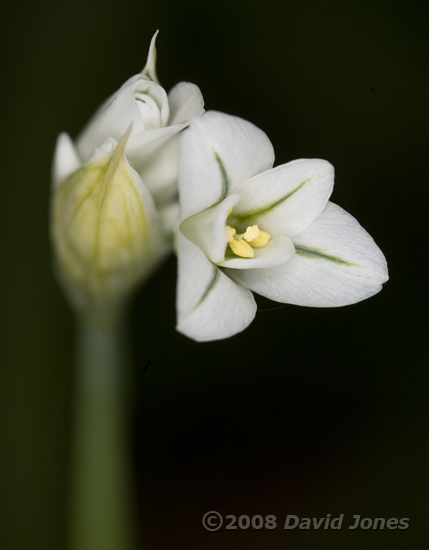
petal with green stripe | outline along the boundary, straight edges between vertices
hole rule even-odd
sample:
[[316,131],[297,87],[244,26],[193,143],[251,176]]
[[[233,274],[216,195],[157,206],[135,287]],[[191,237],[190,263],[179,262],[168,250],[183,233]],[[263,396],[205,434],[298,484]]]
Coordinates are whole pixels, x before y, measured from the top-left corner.
[[295,245],[296,253],[292,260],[276,268],[234,271],[231,276],[238,282],[247,286],[255,292],[279,302],[314,307],[335,307],[356,303],[378,293],[388,278],[387,264],[384,256],[372,238],[353,217],[338,206],[329,202],[320,216],[304,231],[292,239]]
[[177,330],[183,334],[197,341],[207,341],[227,338],[244,330],[252,321],[256,312],[256,305],[251,291],[237,284],[224,274],[220,269],[210,262],[200,248],[189,240],[179,231],[177,242],[178,264],[177,312],[178,318]]
[[254,176],[271,168],[274,161],[274,154],[272,146],[266,134],[251,123],[240,118],[209,110],[203,115],[192,120],[190,127],[181,135],[181,144],[179,158],[179,189],[183,220],[222,201],[229,194],[233,194],[236,188]]
[[260,228],[268,232],[274,237],[282,235],[290,237],[301,232],[309,226],[323,210],[332,192],[334,181],[334,168],[329,162],[318,159],[299,159],[272,169],[251,179],[234,192],[242,198],[234,209],[232,223],[238,225],[242,231],[248,225],[258,224]]

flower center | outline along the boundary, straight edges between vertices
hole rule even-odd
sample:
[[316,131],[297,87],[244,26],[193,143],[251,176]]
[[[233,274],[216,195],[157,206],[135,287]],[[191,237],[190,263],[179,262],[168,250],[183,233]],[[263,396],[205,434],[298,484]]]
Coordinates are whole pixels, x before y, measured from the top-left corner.
[[232,252],[236,255],[243,258],[254,258],[254,252],[253,247],[259,248],[260,247],[264,247],[269,241],[271,237],[269,233],[259,229],[258,225],[248,226],[245,232],[241,234],[237,234],[236,229],[227,225],[226,227],[227,241]]

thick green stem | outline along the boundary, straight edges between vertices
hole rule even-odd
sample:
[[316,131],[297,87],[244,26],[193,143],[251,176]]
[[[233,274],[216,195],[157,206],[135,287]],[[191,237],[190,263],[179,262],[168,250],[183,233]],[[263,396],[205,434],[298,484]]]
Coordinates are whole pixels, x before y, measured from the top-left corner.
[[131,487],[131,459],[126,400],[126,377],[122,338],[119,322],[81,322],[78,328],[76,387],[74,402],[74,435],[72,453],[71,515],[70,550],[132,550],[136,548],[134,505]]

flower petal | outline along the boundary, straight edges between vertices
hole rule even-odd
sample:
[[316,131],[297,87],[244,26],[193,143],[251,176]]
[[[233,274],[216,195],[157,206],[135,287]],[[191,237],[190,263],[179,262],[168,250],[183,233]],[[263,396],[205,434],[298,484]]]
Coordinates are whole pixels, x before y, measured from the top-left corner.
[[134,164],[138,170],[139,174],[152,195],[157,204],[163,203],[174,197],[177,193],[178,163],[179,135],[176,134],[150,156],[145,163],[138,167]]
[[250,270],[234,272],[234,279],[258,293],[276,301],[311,307],[335,307],[356,303],[378,293],[388,278],[387,264],[384,256],[372,238],[359,224],[356,219],[335,204],[328,202],[326,208],[310,227],[292,239],[296,249],[296,254],[293,260],[277,268],[262,270]]
[[332,192],[334,181],[334,168],[328,161],[317,159],[299,159],[277,167],[253,178],[242,185],[236,192],[242,197],[231,216],[234,227],[240,226],[244,229],[248,224],[258,223],[261,229],[269,232],[273,237],[283,235],[290,237],[301,232],[311,224],[323,210]]
[[136,135],[143,133],[148,134],[154,132],[150,137],[146,135],[146,141],[150,142],[158,138],[159,129],[146,130],[137,98],[136,100],[135,94],[150,92],[151,105],[156,103],[159,108],[159,113],[162,120],[167,120],[169,115],[167,94],[163,88],[145,76],[139,74],[132,77],[96,111],[77,139],[77,149],[83,157],[88,157],[97,146],[111,136],[118,141],[132,124],[131,134],[126,150],[128,157],[133,161],[130,156],[134,151],[133,144]]
[[232,258],[228,257],[224,262],[219,263],[219,266],[223,268],[241,269],[272,268],[281,265],[291,260],[295,254],[295,250],[293,242],[287,237],[280,236],[269,241],[268,244],[263,247],[253,249],[255,256],[252,258],[242,258],[236,257]]
[[180,82],[173,87],[168,94],[168,98],[170,110],[170,114],[169,125],[182,124],[191,121],[194,117],[202,115],[204,112],[204,101],[200,89],[194,84],[187,82]]
[[234,206],[240,198],[236,195],[230,195],[219,204],[196,214],[183,221],[180,226],[182,233],[202,250],[210,261],[216,264],[223,260],[227,243],[226,224],[228,213]]
[[141,117],[142,127],[146,130],[155,129],[166,126],[170,116],[170,112],[167,95],[166,91],[161,86],[150,80],[145,79],[142,75],[142,78],[138,80],[134,89],[134,98],[137,104]]
[[76,145],[79,152],[83,157],[89,157],[93,150],[111,136],[118,141],[133,122],[132,132],[136,132],[142,129],[141,117],[137,103],[134,98],[134,90],[140,79],[147,79],[140,74],[132,77],[122,85],[123,86],[101,105],[81,132],[76,141]]
[[149,130],[143,130],[134,134],[132,133],[127,144],[126,151],[128,157],[138,171],[143,170],[145,165],[148,161],[151,162],[153,155],[156,155],[160,147],[176,135],[182,130],[188,126],[188,122],[184,124],[171,126]]
[[149,78],[153,81],[159,84],[159,81],[157,77],[156,70],[156,40],[159,30],[157,30],[153,36],[150,45],[146,64],[140,74],[150,77]]
[[178,266],[177,313],[178,319],[177,330],[183,334],[197,341],[206,341],[222,339],[235,335],[245,329],[252,321],[256,312],[256,305],[251,292],[243,287],[235,283],[210,262],[199,248],[178,231],[177,238]]
[[70,136],[64,132],[58,136],[53,160],[52,173],[52,187],[55,188],[65,179],[74,172],[81,167],[81,162]]
[[223,200],[228,194],[233,193],[236,188],[253,176],[272,167],[274,160],[274,154],[272,146],[266,134],[252,124],[240,118],[214,111],[210,111],[199,117],[194,119],[189,128],[183,135],[181,141],[181,151],[179,157],[179,190],[182,208],[182,219],[201,211]]

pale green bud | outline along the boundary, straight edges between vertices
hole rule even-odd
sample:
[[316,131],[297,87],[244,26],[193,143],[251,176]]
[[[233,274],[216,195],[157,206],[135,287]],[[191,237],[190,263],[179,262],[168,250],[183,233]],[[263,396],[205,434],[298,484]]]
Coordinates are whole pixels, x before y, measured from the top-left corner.
[[79,311],[89,315],[105,315],[121,306],[129,293],[153,268],[166,251],[158,228],[156,211],[151,197],[137,173],[129,164],[123,152],[128,136],[128,132],[118,143],[111,138],[96,150],[88,162],[76,169],[80,162],[70,139],[65,133],[59,137],[54,163],[54,187],[52,201],[51,233],[56,256],[58,276],[73,306]]

